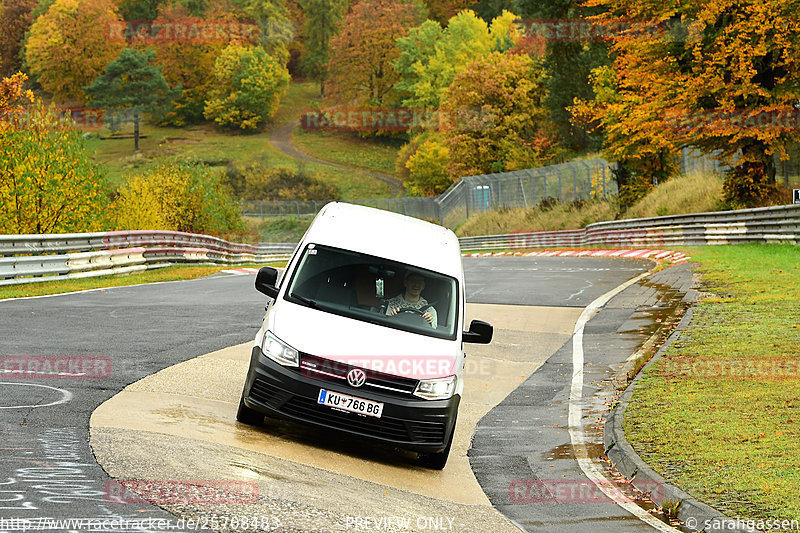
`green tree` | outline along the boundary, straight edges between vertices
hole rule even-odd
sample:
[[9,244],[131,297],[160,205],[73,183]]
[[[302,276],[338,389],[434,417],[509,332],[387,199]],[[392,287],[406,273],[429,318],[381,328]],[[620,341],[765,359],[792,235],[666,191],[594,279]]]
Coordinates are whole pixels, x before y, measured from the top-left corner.
[[301,5],[305,18],[302,34],[304,45],[304,49],[300,58],[301,69],[305,75],[319,82],[321,94],[324,98],[325,92],[325,81],[328,75],[329,45],[331,38],[337,33],[339,25],[347,10],[349,0],[302,0]]
[[[598,12],[597,8],[586,7],[582,0],[516,0],[515,11],[527,22],[529,30],[533,21],[562,21],[570,26],[565,31],[565,37],[555,37],[547,39],[544,48],[544,64],[547,74],[546,86],[548,91],[548,96],[545,102],[558,129],[559,144],[570,150],[580,153],[599,149],[602,140],[600,135],[586,128],[586,124],[572,122],[568,109],[576,98],[584,100],[593,98],[592,88],[589,80],[592,70],[610,63],[608,55],[608,42],[600,39],[582,39],[571,31],[583,24],[587,26],[591,24],[589,18]],[[623,20],[623,26],[631,23]]]
[[214,83],[205,106],[205,116],[220,126],[249,130],[255,130],[264,125],[274,114],[290,80],[290,76],[286,67],[270,56],[260,47],[232,45],[225,49],[215,63],[214,72]]
[[451,128],[444,130],[445,144],[450,149],[448,171],[453,178],[471,175],[514,170],[542,166],[556,157],[554,128],[543,102],[546,97],[544,68],[528,56],[495,52],[472,63],[462,72],[456,75],[442,103],[442,108],[450,110],[457,119]]
[[125,43],[109,38],[108,32],[112,24],[122,22],[111,0],[56,0],[45,13],[36,20],[31,27],[25,50],[25,60],[30,73],[37,78],[43,89],[52,94],[57,102],[85,103],[86,97],[83,88],[91,83],[120,52]]
[[153,63],[155,59],[155,52],[150,49],[143,51],[126,48],[120,54],[91,85],[84,89],[90,98],[92,105],[103,108],[107,113],[112,110],[118,113],[131,114],[134,125],[134,138],[135,150],[139,151],[139,134],[140,114],[162,112],[180,92],[180,88],[170,89],[161,72],[161,68]]
[[22,74],[0,81],[0,150],[0,233],[33,234],[98,231],[105,229],[107,197],[105,187],[105,178],[86,149],[81,135],[53,109],[44,106],[28,92],[21,90],[26,77]]
[[401,78],[396,85],[396,89],[404,94],[403,105],[414,108],[436,109],[455,75],[463,71],[469,63],[486,56],[493,51],[505,51],[512,47],[517,36],[513,27],[514,14],[507,12],[494,20],[490,26],[471,11],[465,10],[450,19],[444,30],[438,23],[430,20],[408,31],[408,35],[397,40],[400,55],[394,65]]
[[288,46],[294,40],[294,27],[289,17],[289,11],[284,0],[231,0],[235,9],[231,10],[238,18],[255,22],[258,27],[256,38],[252,43],[258,45],[265,50],[267,54],[277,60],[279,64],[286,65],[289,58]]

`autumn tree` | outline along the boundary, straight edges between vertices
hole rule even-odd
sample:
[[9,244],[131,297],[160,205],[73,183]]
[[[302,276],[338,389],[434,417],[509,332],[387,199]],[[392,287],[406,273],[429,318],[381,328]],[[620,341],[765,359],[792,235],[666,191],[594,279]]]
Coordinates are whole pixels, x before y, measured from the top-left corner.
[[409,195],[416,196],[433,196],[443,193],[453,182],[452,177],[448,174],[447,169],[449,162],[449,149],[435,138],[431,138],[421,143],[418,149],[409,158],[405,165],[408,170],[408,177],[404,180],[404,185]]
[[225,49],[216,61],[213,73],[213,85],[206,103],[205,112],[206,118],[214,121],[216,125],[244,130],[255,130],[264,125],[274,114],[290,80],[290,76],[285,66],[269,55],[261,47],[232,45]]
[[543,103],[546,95],[543,67],[527,55],[493,53],[472,63],[462,72],[456,75],[442,103],[443,109],[450,110],[456,121],[443,132],[449,152],[448,173],[454,178],[471,175],[514,170],[545,165],[555,156],[553,126],[549,118],[549,113]]
[[[779,0],[726,0],[644,3],[633,0],[592,0],[588,3],[605,11],[597,18],[611,24],[634,20],[661,21],[654,31],[623,32],[613,36],[614,68],[621,101],[632,104],[638,97],[652,104],[646,115],[659,114],[664,127],[656,134],[674,137],[679,144],[695,146],[705,151],[720,150],[722,159],[735,165],[726,175],[725,196],[731,205],[754,205],[768,197],[775,189],[775,155],[785,156],[786,146],[800,137],[795,121],[796,105],[800,98],[800,25],[796,3]],[[619,117],[621,130],[642,121],[641,116]],[[607,110],[601,108],[598,119],[608,120]],[[625,138],[607,141],[625,143]]]
[[504,51],[513,46],[515,36],[512,22],[517,17],[508,11],[493,21],[491,27],[471,11],[465,10],[450,19],[445,29],[439,23],[429,20],[417,27],[410,29],[407,36],[397,40],[400,55],[395,63],[395,68],[401,77],[395,88],[404,95],[403,105],[407,107],[437,109],[445,91],[450,85],[455,75],[463,71],[469,63],[486,56],[493,51]]
[[349,3],[349,0],[302,0],[301,5],[305,18],[302,34],[304,47],[300,60],[301,69],[305,75],[319,82],[322,96],[325,96],[325,82],[328,75],[328,64],[330,59],[329,48],[330,41],[337,32],[341,21],[345,14]]
[[330,42],[329,80],[327,102],[334,104],[354,103],[358,105],[379,106],[390,106],[398,103],[393,87],[399,78],[392,65],[400,53],[394,42],[407,33],[408,29],[421,23],[424,19],[424,6],[415,0],[361,0],[353,6],[342,22],[341,30]]
[[162,164],[145,173],[127,176],[113,205],[116,230],[169,230],[218,235],[242,229],[241,214],[233,203],[218,174],[204,166],[190,162]]
[[613,172],[618,185],[618,194],[621,208],[625,209],[631,206],[661,182],[665,181],[677,171],[677,153],[679,149],[675,136],[665,132],[662,104],[645,95],[626,91],[621,88],[614,69],[608,66],[595,68],[590,79],[595,97],[591,100],[578,100],[570,109],[576,123],[587,126],[589,130],[602,131],[604,136],[603,157],[618,164]]
[[37,80],[44,90],[52,94],[57,102],[85,103],[86,97],[83,88],[91,83],[120,52],[125,42],[109,38],[109,29],[121,20],[111,0],[56,0],[45,13],[36,20],[31,27],[25,50],[25,58],[29,71]]
[[9,76],[21,69],[21,59],[20,55],[23,38],[34,20],[33,11],[38,4],[37,0],[1,0],[0,5],[0,19],[2,27],[0,34],[0,77]]
[[[225,39],[193,39],[180,37],[150,39],[146,38],[133,39],[133,46],[144,48],[151,47],[155,50],[157,63],[161,65],[164,78],[170,86],[181,86],[182,92],[173,102],[172,109],[160,119],[161,123],[180,127],[204,121],[204,108],[213,80],[213,70],[216,59],[227,45],[236,42],[252,42],[254,36],[248,33],[246,40],[244,35],[229,36]],[[191,14],[188,7],[175,3],[161,5],[158,16],[153,23],[154,26],[165,27],[179,23],[189,26],[204,24],[205,18]],[[228,20],[233,22],[232,15],[224,15],[222,7],[211,6],[208,11],[210,17],[221,21]]]
[[95,79],[91,86],[85,89],[90,98],[92,105],[102,108],[108,112],[124,113],[130,115],[134,125],[134,150],[139,151],[139,127],[141,113],[153,113],[164,110],[179,93],[181,88],[171,89],[166,83],[159,67],[154,64],[155,54],[151,49],[143,51],[125,48],[119,57],[109,64],[102,75]]
[[0,233],[57,233],[99,231],[105,229],[107,196],[105,189],[105,179],[87,151],[80,133],[53,109],[45,106],[29,92],[22,89],[26,76],[19,74],[0,81],[0,184]]
[[450,19],[460,12],[470,7],[474,3],[470,0],[426,0],[425,4],[427,5],[429,19],[444,24]]

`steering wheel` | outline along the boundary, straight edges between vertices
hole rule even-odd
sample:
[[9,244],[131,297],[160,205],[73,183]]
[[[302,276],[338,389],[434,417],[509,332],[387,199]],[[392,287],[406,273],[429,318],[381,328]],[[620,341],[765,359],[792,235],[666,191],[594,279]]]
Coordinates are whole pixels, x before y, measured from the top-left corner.
[[408,307],[400,308],[397,313],[397,314],[404,313],[413,313],[422,316],[430,306],[426,306],[422,310],[415,308]]

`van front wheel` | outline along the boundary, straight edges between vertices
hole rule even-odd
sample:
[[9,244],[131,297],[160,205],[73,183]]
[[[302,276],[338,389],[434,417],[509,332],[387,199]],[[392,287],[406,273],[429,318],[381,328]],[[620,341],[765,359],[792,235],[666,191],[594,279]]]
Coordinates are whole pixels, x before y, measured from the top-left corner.
[[260,425],[264,420],[264,416],[260,413],[246,406],[242,397],[240,401],[236,417],[239,422],[250,425]]
[[455,431],[455,422],[452,431],[446,447],[443,451],[434,453],[419,453],[419,463],[424,467],[437,470],[441,470],[445,467],[450,451]]

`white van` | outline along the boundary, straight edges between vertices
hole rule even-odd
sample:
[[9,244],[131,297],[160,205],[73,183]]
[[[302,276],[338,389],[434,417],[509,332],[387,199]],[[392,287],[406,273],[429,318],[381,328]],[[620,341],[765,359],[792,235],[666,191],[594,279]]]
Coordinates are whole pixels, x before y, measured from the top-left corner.
[[493,326],[476,320],[464,331],[465,289],[459,242],[451,230],[421,220],[381,210],[342,203],[330,203],[321,210],[301,240],[278,283],[278,270],[266,266],[259,270],[255,287],[271,298],[263,324],[255,338],[250,365],[237,416],[241,423],[260,424],[265,415],[293,420],[419,452],[422,465],[442,470],[448,457],[463,388],[464,342],[490,343]]

